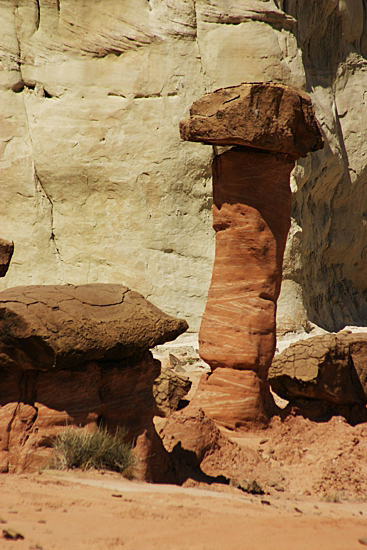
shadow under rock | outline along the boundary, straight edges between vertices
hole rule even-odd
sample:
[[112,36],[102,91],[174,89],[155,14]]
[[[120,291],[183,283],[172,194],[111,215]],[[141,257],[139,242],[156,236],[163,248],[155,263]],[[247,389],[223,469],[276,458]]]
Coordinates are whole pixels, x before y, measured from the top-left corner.
[[209,485],[216,483],[230,486],[230,479],[222,475],[215,476],[209,476],[202,471],[195,452],[189,450],[183,449],[180,442],[178,442],[170,453],[172,462],[172,467],[177,485],[181,485],[189,479],[199,482],[205,483]]

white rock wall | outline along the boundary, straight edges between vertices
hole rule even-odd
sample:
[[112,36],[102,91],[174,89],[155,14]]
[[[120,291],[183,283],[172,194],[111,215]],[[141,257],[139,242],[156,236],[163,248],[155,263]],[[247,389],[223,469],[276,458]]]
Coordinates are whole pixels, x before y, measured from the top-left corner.
[[179,0],[0,0],[0,176],[2,192],[0,211],[1,237],[15,242],[15,252],[9,273],[1,282],[2,288],[21,284],[54,283],[121,282],[141,292],[166,312],[186,317],[192,330],[198,329],[210,280],[215,240],[211,224],[211,171],[212,147],[180,141],[178,126],[194,99],[217,88],[252,81],[275,80],[311,91],[327,141],[325,150],[298,164],[294,172],[295,216],[285,262],[285,281],[279,306],[279,327],[282,332],[307,326],[308,319],[330,328],[362,322],[365,315],[365,235],[367,223],[365,112],[366,67],[363,1]]

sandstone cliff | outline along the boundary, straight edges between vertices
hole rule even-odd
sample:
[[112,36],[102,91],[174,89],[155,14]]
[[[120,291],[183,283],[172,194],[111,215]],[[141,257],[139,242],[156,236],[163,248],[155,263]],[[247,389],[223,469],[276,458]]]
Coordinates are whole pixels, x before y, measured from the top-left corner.
[[0,214],[1,237],[15,242],[14,260],[0,288],[21,284],[115,282],[133,286],[167,312],[186,317],[192,330],[198,329],[211,276],[214,248],[211,208],[211,166],[213,147],[180,141],[178,122],[186,116],[192,102],[209,91],[247,81],[274,81],[292,85],[310,92],[324,134],[325,148],[298,162],[293,174],[293,221],[285,257],[283,289],[279,303],[278,326],[281,332],[307,327],[308,319],[332,331],[348,324],[364,324],[367,317],[366,289],[367,159],[365,92],[367,88],[367,21],[363,0],[99,0],[0,0],[0,89],[1,107],[0,159],[2,194]]

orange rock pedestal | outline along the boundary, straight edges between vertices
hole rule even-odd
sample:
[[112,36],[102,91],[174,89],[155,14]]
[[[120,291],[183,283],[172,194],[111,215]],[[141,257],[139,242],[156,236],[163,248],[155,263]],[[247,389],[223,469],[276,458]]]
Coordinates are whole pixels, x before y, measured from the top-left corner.
[[267,381],[267,373],[275,351],[276,325],[276,303],[279,295],[282,276],[282,264],[287,235],[290,225],[291,205],[290,174],[298,158],[323,147],[323,142],[309,96],[293,88],[274,83],[248,83],[208,93],[192,105],[189,118],[180,123],[181,137],[186,140],[197,141],[218,146],[231,145],[236,147],[215,157],[213,163],[213,225],[216,232],[216,251],[211,284],[199,334],[199,354],[215,371],[201,386],[196,399],[206,414],[222,425],[235,429],[251,424],[266,423],[274,408]]
[[215,157],[213,164],[213,225],[216,232],[216,251],[211,284],[199,336],[201,357],[214,369],[219,367],[256,371],[260,379],[265,379],[275,350],[275,325],[276,303],[280,291],[283,255],[290,223],[291,206],[290,173],[294,166],[294,161],[284,156],[238,147]]

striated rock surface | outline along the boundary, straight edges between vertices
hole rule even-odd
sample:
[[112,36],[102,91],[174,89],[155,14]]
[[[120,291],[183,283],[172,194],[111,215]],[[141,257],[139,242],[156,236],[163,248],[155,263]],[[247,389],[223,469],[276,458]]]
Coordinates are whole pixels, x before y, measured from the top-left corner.
[[160,374],[160,362],[153,358],[148,348],[174,338],[187,328],[185,321],[173,318],[161,312],[140,295],[120,285],[95,284],[82,286],[19,287],[0,293],[1,331],[0,358],[0,462],[2,471],[13,471],[33,470],[45,465],[50,458],[50,446],[56,433],[67,426],[76,426],[90,431],[102,424],[113,432],[118,425],[126,428],[128,441],[136,441],[135,452],[138,459],[137,475],[142,479],[157,481],[166,479],[169,472],[169,459],[154,428],[152,419],[157,410],[152,391],[154,379]]
[[214,234],[211,227],[211,149],[179,140],[178,124],[194,100],[218,88],[237,86],[245,81],[274,82],[294,86],[310,94],[326,143],[324,150],[298,162],[292,176],[293,221],[287,247],[289,253],[278,310],[278,331],[298,331],[312,321],[329,330],[366,323],[366,261],[367,163],[365,131],[367,116],[365,108],[367,23],[362,0],[266,0],[174,0],[100,0],[44,0],[0,1],[0,95],[2,107],[0,143],[0,175],[2,194],[0,217],[3,238],[15,242],[14,258],[1,287],[30,284],[121,282],[138,290],[167,312],[187,318],[193,331],[198,329],[210,281],[214,249]]
[[194,398],[190,403],[201,408],[208,417],[214,420],[218,424],[230,429],[235,430],[257,426],[262,426],[267,423],[269,417],[274,411],[274,404],[269,392],[268,384],[259,378],[254,371],[240,371],[228,368],[217,368],[211,375],[203,375]]
[[9,242],[3,239],[0,239],[0,277],[4,277],[6,274],[8,270],[10,263],[14,250],[14,244],[13,242]]
[[216,157],[213,162],[213,226],[216,232],[216,251],[211,284],[199,336],[201,357],[214,368],[220,367],[256,370],[261,378],[265,378],[275,350],[275,325],[276,303],[280,290],[282,267],[282,258],[290,223],[291,203],[291,194],[289,186],[289,176],[294,164],[293,160],[264,152],[253,151],[246,148],[235,148]]

